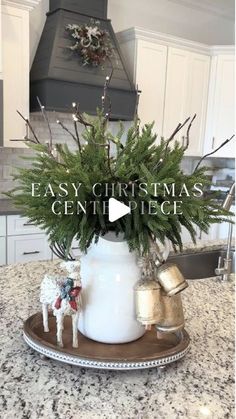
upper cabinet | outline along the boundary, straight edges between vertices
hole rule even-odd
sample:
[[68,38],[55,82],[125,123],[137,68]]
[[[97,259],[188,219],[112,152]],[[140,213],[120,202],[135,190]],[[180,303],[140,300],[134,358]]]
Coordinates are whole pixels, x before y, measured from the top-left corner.
[[[205,153],[210,152],[214,149],[220,146],[222,142],[234,134],[235,124],[234,81],[234,76],[235,66],[234,62],[235,58],[233,52],[224,54],[220,53],[217,55],[212,57],[211,76],[211,81],[209,95],[207,134],[205,146]],[[233,140],[214,155],[217,157],[233,157],[235,153],[235,141]]]
[[13,0],[15,1],[5,0],[2,5],[0,17],[2,25],[2,42],[0,46],[0,52],[2,59],[3,93],[3,102],[4,106],[3,117],[3,145],[7,147],[24,147],[23,142],[11,142],[11,140],[18,139],[22,139],[26,134],[25,122],[17,115],[16,110],[19,110],[27,119],[29,115],[29,13],[37,4],[41,0]]
[[[192,117],[196,113],[196,118],[191,128],[189,145],[185,155],[196,156],[202,156],[205,152],[209,151],[233,133],[232,128],[234,124],[233,113],[234,113],[233,98],[234,83],[233,78],[233,56],[228,54],[215,56],[219,49],[205,45],[163,34],[146,31],[137,27],[118,33],[118,38],[127,61],[134,81],[142,92],[140,99],[139,114],[142,123],[150,122],[155,119],[155,130],[161,136],[168,138],[179,123],[184,121],[188,116]],[[218,156],[232,157],[232,144],[222,150]],[[182,144],[186,144],[186,131],[182,130],[175,138]],[[221,47],[227,51],[231,47]]]
[[163,115],[165,95],[166,66],[167,64],[167,47],[156,43],[148,42],[144,40],[140,40],[137,45],[137,63],[135,81],[142,93],[141,93],[139,105],[139,111],[141,118],[143,124],[155,121],[155,125],[154,128],[157,134],[162,135],[163,125]]
[[4,112],[3,116],[4,138],[4,145],[9,147],[22,146],[22,143],[16,142],[11,142],[12,139],[22,139],[26,133],[24,121],[17,115],[16,110],[19,110],[27,119],[29,115],[29,31],[28,12],[11,6],[3,6],[2,25],[3,51],[2,50],[3,64],[3,94]]
[[125,33],[120,33],[118,36],[126,62],[128,68],[132,79],[134,83],[141,92],[141,95],[139,101],[139,115],[143,124],[155,121],[154,131],[161,137],[163,130],[164,102],[165,98],[166,73],[168,49],[167,46],[161,45],[154,41],[142,39],[137,39],[133,36],[126,38]]
[[[188,110],[186,109],[188,88],[189,59],[189,52],[178,48],[174,48],[168,47],[168,65],[166,71],[166,85],[165,100],[164,113],[163,136],[167,139],[172,133],[180,121],[183,122],[187,117]],[[181,141],[182,131],[176,138],[176,140]]]
[[[173,131],[179,123],[184,121],[188,116],[192,117],[196,113],[197,116],[191,130],[191,136],[186,154],[193,155],[201,155],[203,147],[205,131],[206,115],[208,93],[209,75],[210,57],[205,55],[187,51],[183,49],[170,47],[168,50],[168,60],[166,86],[166,93],[164,113],[164,124],[163,133],[164,137],[168,137]],[[175,138],[183,144],[187,143],[183,130]]]
[[206,117],[208,97],[210,66],[210,57],[206,55],[192,52],[189,55],[188,88],[185,113],[192,116],[196,113],[196,118],[191,128],[191,135],[187,152],[190,155],[202,156],[204,146],[206,122]]

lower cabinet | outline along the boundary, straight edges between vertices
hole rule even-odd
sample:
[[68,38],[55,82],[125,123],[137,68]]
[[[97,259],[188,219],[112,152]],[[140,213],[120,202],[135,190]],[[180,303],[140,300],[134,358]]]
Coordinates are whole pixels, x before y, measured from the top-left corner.
[[[74,239],[72,242],[71,249],[70,254],[71,252],[71,255],[75,258],[79,257],[83,254],[82,253],[79,249],[79,245],[77,240]],[[53,252],[53,260],[55,259],[59,259],[58,258]]]
[[47,236],[43,234],[30,234],[32,235],[10,236],[7,237],[7,264],[18,263],[22,263],[30,261],[46,260],[51,259],[51,251],[47,240]]
[[[218,237],[223,240],[228,238],[229,228],[229,223],[225,222],[218,224],[217,229],[218,227],[217,236]],[[233,224],[232,240],[232,244],[234,242],[235,234],[235,224]],[[230,210],[232,213],[236,214],[236,208],[233,204]],[[233,221],[235,222],[235,217],[233,217]]]
[[[229,223],[225,222],[226,223],[214,224],[211,225],[207,234],[203,232],[201,232],[198,227],[197,230],[197,234],[196,239],[197,243],[203,243],[208,241],[217,240],[222,240],[227,239],[228,235],[228,231]],[[182,226],[182,230],[181,235],[183,244],[192,242],[190,234],[186,228]]]
[[6,237],[0,237],[0,266],[6,264]]
[[4,216],[0,216],[0,266],[6,264],[6,217]]
[[78,257],[82,255],[82,253],[79,249],[79,245],[77,240],[73,239],[75,240],[72,241],[71,252],[74,257]]

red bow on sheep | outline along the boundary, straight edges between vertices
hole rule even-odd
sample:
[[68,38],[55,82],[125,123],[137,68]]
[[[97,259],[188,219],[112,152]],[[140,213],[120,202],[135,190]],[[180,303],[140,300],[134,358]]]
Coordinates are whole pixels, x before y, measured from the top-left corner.
[[73,310],[77,311],[77,306],[76,299],[79,295],[82,288],[78,286],[74,287],[73,288],[73,283],[74,281],[70,278],[68,278],[65,282],[61,288],[60,292],[60,296],[57,299],[54,305],[56,309],[60,309],[62,300],[65,299],[67,299],[70,305]]

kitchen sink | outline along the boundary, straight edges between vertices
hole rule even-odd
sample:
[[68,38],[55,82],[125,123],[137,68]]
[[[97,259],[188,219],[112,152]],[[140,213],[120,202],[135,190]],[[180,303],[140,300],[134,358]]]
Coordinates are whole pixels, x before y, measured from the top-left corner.
[[[179,268],[186,279],[198,279],[211,277],[216,276],[215,271],[216,266],[217,268],[219,256],[225,257],[225,251],[221,250],[214,250],[212,251],[208,251],[195,253],[181,254],[170,256],[167,260],[176,264]],[[232,265],[232,269],[234,272],[234,257],[233,260]],[[234,256],[234,252],[232,252],[232,257]]]

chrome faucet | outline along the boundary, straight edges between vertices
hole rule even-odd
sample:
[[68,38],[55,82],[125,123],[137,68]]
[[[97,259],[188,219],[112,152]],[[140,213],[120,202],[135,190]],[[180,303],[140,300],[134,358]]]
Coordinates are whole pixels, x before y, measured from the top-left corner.
[[[233,224],[229,223],[228,237],[227,242],[227,246],[226,257],[223,259],[221,255],[218,260],[218,266],[215,270],[216,275],[220,277],[223,280],[229,280],[230,278],[231,270],[232,266],[231,247],[232,242]],[[235,182],[231,187],[228,193],[222,206],[223,209],[230,210],[233,201],[235,196]],[[223,262],[223,267],[222,264],[222,260]]]

